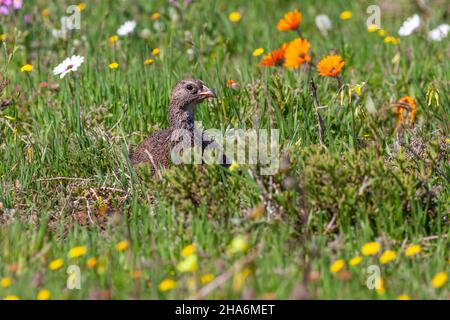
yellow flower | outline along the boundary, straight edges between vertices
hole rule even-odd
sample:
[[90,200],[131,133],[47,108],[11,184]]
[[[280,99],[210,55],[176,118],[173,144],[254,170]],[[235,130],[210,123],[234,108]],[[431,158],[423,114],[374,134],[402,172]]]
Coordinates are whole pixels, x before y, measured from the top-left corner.
[[152,55],[155,56],[159,55],[160,53],[160,49],[158,48],[154,48],[152,51]]
[[176,288],[176,282],[174,280],[170,279],[164,279],[159,285],[159,290],[163,292]]
[[253,271],[249,268],[245,268],[240,272],[236,273],[233,278],[233,280],[232,287],[235,292],[238,292],[241,288],[244,283],[244,282],[252,272]]
[[117,251],[121,252],[127,249],[129,245],[128,241],[124,240],[117,243],[116,248]]
[[337,259],[330,267],[330,272],[335,273],[337,273],[343,269],[345,265],[345,261],[342,259]]
[[375,32],[379,29],[377,25],[376,24],[372,24],[368,26],[367,29],[369,33],[371,33]]
[[400,39],[395,37],[389,36],[388,36],[384,38],[384,43],[390,43],[394,45],[397,45],[400,41]]
[[447,272],[440,272],[434,276],[432,280],[432,284],[434,288],[441,288],[446,283],[448,279],[448,275]]
[[112,62],[114,63],[109,64],[109,68],[112,69],[117,69],[119,66],[120,65],[116,62]]
[[349,265],[351,266],[355,266],[361,263],[362,259],[362,257],[358,255],[359,256],[356,256],[349,261]]
[[5,277],[3,278],[2,278],[0,282],[0,286],[3,288],[7,288],[11,285],[12,281],[9,277]]
[[109,44],[111,45],[118,41],[119,37],[116,35],[112,35],[114,36],[110,36],[108,40]]
[[22,66],[20,70],[22,71],[20,72],[29,72],[33,70],[33,65],[29,64],[26,64]]
[[415,244],[411,245],[405,250],[405,254],[407,257],[411,257],[416,255],[422,251],[420,250],[422,250],[420,245],[416,245]]
[[263,54],[265,50],[262,48],[258,48],[254,50],[252,54],[255,57],[257,57]]
[[341,11],[340,18],[342,20],[346,20],[351,19],[353,15],[351,11],[343,11],[342,13]]
[[19,300],[21,299],[17,296],[13,295],[8,295],[2,300]]
[[382,295],[383,294],[386,292],[385,286],[385,282],[383,278],[377,278],[376,281],[376,291],[377,293]]
[[0,41],[6,41],[8,37],[8,34],[0,34]]
[[158,12],[153,13],[150,17],[151,19],[152,20],[156,20],[160,18],[161,14]]
[[188,256],[177,265],[177,267],[178,271],[183,272],[193,272],[197,271],[198,267],[198,259],[196,254],[192,254]]
[[379,29],[378,31],[378,35],[382,37],[385,37],[386,35],[386,31],[383,29]]
[[152,59],[146,59],[144,62],[145,65],[152,65],[154,62],[154,60]]
[[380,249],[382,247],[376,242],[368,242],[370,243],[366,243],[362,248],[361,251],[363,255],[367,256],[376,254]]
[[84,3],[79,3],[77,6],[80,11],[84,11],[86,8],[86,4]]
[[86,264],[88,268],[92,268],[95,267],[96,263],[97,265],[97,258],[95,257],[91,257],[93,258],[89,258],[86,263]]
[[231,255],[241,252],[247,252],[249,248],[247,237],[243,236],[236,236],[232,241],[228,248],[228,254],[232,254]]
[[202,275],[200,279],[200,281],[202,284],[206,284],[210,282],[214,279],[214,275],[210,273],[209,273]]
[[51,293],[50,291],[46,289],[43,289],[39,291],[37,295],[37,300],[49,300],[51,297]]
[[231,12],[229,15],[229,20],[232,22],[239,22],[241,19],[241,14],[238,12]]
[[397,297],[397,300],[410,300],[410,297],[408,295],[404,294],[400,295]]
[[192,254],[195,253],[196,249],[195,245],[193,244],[185,246],[182,250],[181,253],[181,254],[183,257],[187,257]]
[[48,9],[44,9],[41,13],[41,15],[45,18],[47,18],[49,15],[49,10]]
[[391,250],[388,250],[384,252],[383,253],[380,257],[379,260],[381,264],[386,264],[396,259],[396,252]]
[[52,261],[51,261],[48,266],[50,270],[56,270],[62,267],[64,263],[63,259],[56,259]]
[[96,270],[98,274],[104,274],[106,269],[106,267],[105,262],[99,262]]
[[87,253],[87,248],[84,246],[78,246],[71,248],[68,254],[68,257],[71,258],[76,258],[82,256]]
[[230,171],[235,171],[239,169],[240,167],[240,165],[236,162],[233,159],[232,163],[229,168]]

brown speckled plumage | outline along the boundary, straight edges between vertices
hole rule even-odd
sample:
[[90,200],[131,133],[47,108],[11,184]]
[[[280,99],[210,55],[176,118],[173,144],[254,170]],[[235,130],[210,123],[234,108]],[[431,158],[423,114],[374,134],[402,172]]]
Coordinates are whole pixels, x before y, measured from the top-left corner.
[[[134,150],[130,151],[130,160],[133,165],[144,163],[148,163],[152,169],[152,173],[162,167],[167,167],[171,162],[171,157],[170,152],[175,145],[180,142],[180,137],[176,136],[177,129],[182,129],[182,132],[187,132],[192,146],[197,139],[202,134],[195,130],[194,123],[194,113],[196,105],[200,103],[206,99],[215,97],[213,91],[207,87],[201,80],[186,79],[178,82],[172,90],[170,100],[168,111],[169,115],[169,128],[165,130],[155,132],[139,144]],[[214,142],[206,139],[202,144],[202,150],[209,144]]]

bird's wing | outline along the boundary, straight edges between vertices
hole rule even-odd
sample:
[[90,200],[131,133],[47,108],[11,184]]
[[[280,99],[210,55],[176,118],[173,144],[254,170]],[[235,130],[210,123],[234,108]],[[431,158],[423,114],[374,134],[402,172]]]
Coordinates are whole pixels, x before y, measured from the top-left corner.
[[220,164],[227,167],[231,164],[231,162],[227,157],[224,152],[223,146],[218,143],[212,138],[208,136],[205,132],[197,130],[195,130],[194,133],[195,144],[197,145],[201,145],[202,146],[203,154],[205,154],[205,150],[210,151],[214,150],[214,153],[219,156]]

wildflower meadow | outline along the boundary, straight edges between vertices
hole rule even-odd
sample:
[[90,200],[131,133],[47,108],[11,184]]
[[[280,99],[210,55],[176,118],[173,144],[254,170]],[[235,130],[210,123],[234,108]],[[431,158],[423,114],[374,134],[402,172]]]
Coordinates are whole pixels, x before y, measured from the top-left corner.
[[[121,299],[399,299],[449,299],[450,142],[448,2],[444,0],[425,1],[263,0],[186,0],[86,1],[0,0],[0,300]],[[169,127],[168,108],[172,89],[178,81],[186,78],[201,79],[213,92],[195,108],[196,125],[221,132],[266,132],[276,148],[269,151],[274,170],[264,171],[260,152],[253,161],[231,157],[229,165],[183,163],[150,173],[147,165],[132,165],[129,153],[150,134]],[[248,133],[243,151],[260,146],[262,141],[252,143]]]

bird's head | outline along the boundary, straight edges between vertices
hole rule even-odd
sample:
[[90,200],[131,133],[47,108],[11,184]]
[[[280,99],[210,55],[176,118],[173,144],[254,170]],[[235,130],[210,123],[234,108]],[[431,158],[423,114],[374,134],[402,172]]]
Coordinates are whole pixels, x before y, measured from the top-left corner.
[[171,106],[181,108],[187,111],[193,111],[194,107],[199,103],[206,99],[211,98],[215,98],[215,94],[214,91],[206,86],[203,81],[199,80],[191,79],[185,79],[178,82],[177,83],[172,90],[170,100]]

